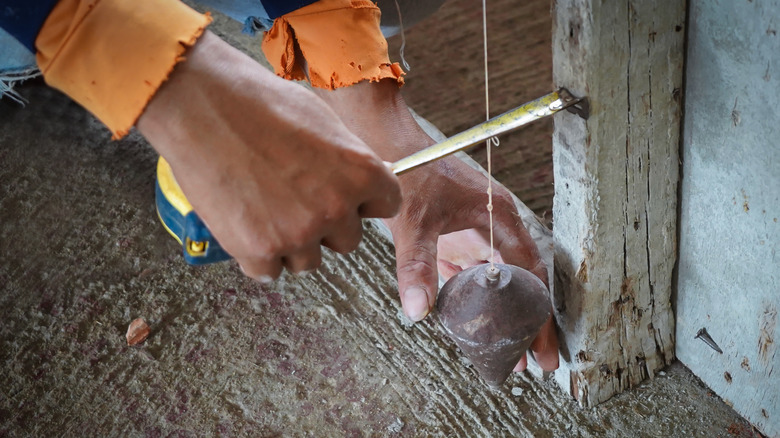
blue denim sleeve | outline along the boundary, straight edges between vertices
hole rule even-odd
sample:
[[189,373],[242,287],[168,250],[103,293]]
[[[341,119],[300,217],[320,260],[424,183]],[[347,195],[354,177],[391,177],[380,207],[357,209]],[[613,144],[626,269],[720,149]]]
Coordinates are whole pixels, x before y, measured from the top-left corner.
[[261,0],[262,3],[270,18],[273,19],[313,3],[317,0]]
[[35,52],[34,43],[37,36],[45,20],[57,2],[57,0],[3,0],[0,10],[0,27],[20,42],[34,53]]
[[196,0],[200,4],[215,9],[236,20],[244,24],[244,32],[253,35],[258,31],[270,29],[274,20],[280,16],[315,2],[317,0]]

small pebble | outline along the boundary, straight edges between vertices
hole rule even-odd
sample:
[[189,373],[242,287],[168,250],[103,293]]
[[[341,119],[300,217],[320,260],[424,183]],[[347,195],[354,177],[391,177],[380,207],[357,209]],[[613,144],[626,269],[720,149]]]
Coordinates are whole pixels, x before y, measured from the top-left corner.
[[136,345],[146,340],[150,333],[150,327],[143,318],[137,318],[131,322],[128,328],[126,335],[127,344],[130,346]]
[[514,396],[520,396],[522,395],[524,391],[522,388],[518,387],[513,387],[511,391],[511,394]]
[[400,418],[396,417],[395,421],[387,427],[389,432],[397,434],[401,432],[405,424]]

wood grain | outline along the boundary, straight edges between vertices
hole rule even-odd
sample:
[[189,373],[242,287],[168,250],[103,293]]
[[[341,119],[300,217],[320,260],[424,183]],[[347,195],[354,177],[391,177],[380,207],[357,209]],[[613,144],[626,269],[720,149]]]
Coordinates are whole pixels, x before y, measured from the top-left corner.
[[683,2],[560,0],[554,3],[553,63],[555,84],[569,88],[574,94],[588,96],[592,113],[587,121],[569,113],[556,118],[553,137],[555,184],[555,283],[558,320],[564,340],[562,352],[565,372],[556,372],[557,381],[585,406],[599,403],[651,376],[674,358],[674,322],[671,308],[672,272],[675,262],[679,132],[685,7]]

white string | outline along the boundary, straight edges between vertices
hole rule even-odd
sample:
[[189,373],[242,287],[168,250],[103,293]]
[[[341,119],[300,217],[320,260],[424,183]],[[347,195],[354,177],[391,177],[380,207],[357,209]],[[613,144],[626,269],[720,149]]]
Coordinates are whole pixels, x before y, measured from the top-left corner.
[[407,62],[405,58],[404,52],[406,43],[405,37],[405,33],[401,11],[400,4],[399,6],[398,0],[395,0],[395,3],[398,15],[400,30],[401,37],[400,56],[402,63],[407,72],[411,70],[410,66]]
[[[488,200],[487,209],[489,213],[490,241],[490,267],[491,271],[495,271],[494,243],[493,226],[493,213],[492,190],[492,168],[491,147],[492,143],[496,146],[500,145],[496,137],[492,137],[486,141],[487,154],[488,190],[487,188]],[[489,97],[488,62],[487,37],[487,27],[486,0],[482,0],[483,36],[484,67],[485,83],[485,98],[486,120],[490,120]]]

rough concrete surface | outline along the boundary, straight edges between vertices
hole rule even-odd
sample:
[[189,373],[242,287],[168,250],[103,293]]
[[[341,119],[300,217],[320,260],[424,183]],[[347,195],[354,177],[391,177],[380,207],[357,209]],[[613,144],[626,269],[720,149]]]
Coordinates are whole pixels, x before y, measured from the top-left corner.
[[[183,263],[177,246],[157,222],[153,201],[155,154],[136,134],[118,142],[110,142],[108,132],[67,98],[37,83],[23,88],[30,102],[26,108],[0,101],[0,361],[0,436],[546,436],[704,436],[751,436],[751,428],[682,367],[674,366],[664,375],[595,409],[583,410],[551,384],[514,375],[501,391],[489,391],[445,336],[435,317],[414,326],[406,325],[397,298],[391,245],[370,228],[361,249],[346,257],[327,254],[324,267],[308,277],[286,276],[267,288],[242,277],[233,263],[193,269]],[[149,340],[136,347],[125,346],[126,327],[135,317],[144,317],[153,328]]]
[[[499,392],[488,389],[444,334],[435,315],[412,327],[402,315],[397,297],[391,244],[370,227],[359,250],[345,257],[326,253],[323,267],[307,277],[285,276],[268,287],[244,278],[232,262],[197,269],[183,264],[179,248],[158,223],[153,203],[155,154],[136,133],[116,143],[99,123],[62,95],[33,80],[19,90],[30,100],[26,108],[0,100],[0,379],[0,436],[367,436],[704,437],[755,436],[751,427],[680,365],[673,365],[662,375],[595,408],[583,409],[551,383],[514,374]],[[151,325],[151,336],[137,347],[126,346],[126,326],[138,316]]]

